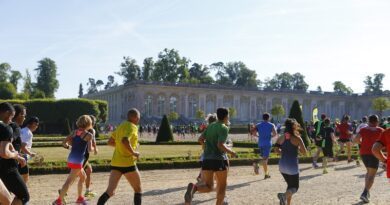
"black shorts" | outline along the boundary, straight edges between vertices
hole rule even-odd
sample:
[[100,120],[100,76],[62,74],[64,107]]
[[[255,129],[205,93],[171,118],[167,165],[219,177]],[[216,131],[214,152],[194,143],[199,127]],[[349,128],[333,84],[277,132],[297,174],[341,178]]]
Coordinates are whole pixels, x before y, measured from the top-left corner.
[[371,155],[361,155],[362,160],[365,166],[365,167],[369,168],[378,169],[379,165],[379,161],[375,156]]
[[351,139],[338,139],[338,142],[344,143],[351,142]]
[[28,160],[27,155],[22,156],[25,158],[26,162],[26,166],[22,167],[21,167],[19,163],[18,165],[18,170],[21,175],[29,174],[29,170],[27,160]]
[[129,172],[133,172],[137,170],[137,167],[136,166],[122,167],[110,166],[111,171],[112,170],[115,170],[121,172],[123,174],[125,174]]
[[202,170],[215,171],[224,171],[228,169],[228,164],[227,160],[220,160],[204,159],[202,163]]
[[322,148],[323,153],[324,157],[334,158],[332,157],[334,157],[333,148],[332,146],[326,146]]
[[0,178],[3,182],[8,191],[14,194],[17,198],[21,200],[23,205],[27,204],[30,199],[30,197],[28,189],[22,177],[18,171],[17,167],[13,167],[15,168],[12,168],[0,170]]
[[[294,175],[290,175],[282,173],[281,173],[287,184],[288,185],[287,190],[291,191],[294,193],[297,191],[298,191],[299,187],[299,174]],[[295,190],[293,191],[291,190]]]
[[83,167],[84,169],[88,163],[89,157],[89,152],[86,152],[84,156]]

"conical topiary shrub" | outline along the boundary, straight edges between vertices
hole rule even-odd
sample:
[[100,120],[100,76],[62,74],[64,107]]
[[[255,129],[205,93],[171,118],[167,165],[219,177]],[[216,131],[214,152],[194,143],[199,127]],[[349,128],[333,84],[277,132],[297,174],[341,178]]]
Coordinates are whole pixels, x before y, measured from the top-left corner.
[[156,139],[156,143],[163,142],[175,141],[174,140],[172,130],[170,124],[166,115],[164,115],[162,119],[158,133]]
[[301,136],[306,147],[307,147],[310,145],[310,141],[307,134],[305,125],[303,119],[302,115],[302,111],[299,102],[296,100],[294,100],[290,111],[289,118],[294,118],[300,125],[302,127]]

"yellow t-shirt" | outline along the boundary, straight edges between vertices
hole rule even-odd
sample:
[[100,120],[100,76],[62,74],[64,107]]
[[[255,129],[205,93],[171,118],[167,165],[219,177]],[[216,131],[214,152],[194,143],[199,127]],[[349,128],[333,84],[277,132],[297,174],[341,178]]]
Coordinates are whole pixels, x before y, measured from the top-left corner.
[[113,156],[111,162],[111,166],[122,167],[136,166],[135,165],[135,160],[132,155],[129,151],[125,149],[124,145],[122,144],[122,140],[123,138],[127,138],[129,140],[131,147],[135,150],[137,146],[138,140],[138,127],[134,124],[128,121],[124,121],[124,122],[120,124],[114,132],[113,132],[111,137],[115,140],[115,148]]

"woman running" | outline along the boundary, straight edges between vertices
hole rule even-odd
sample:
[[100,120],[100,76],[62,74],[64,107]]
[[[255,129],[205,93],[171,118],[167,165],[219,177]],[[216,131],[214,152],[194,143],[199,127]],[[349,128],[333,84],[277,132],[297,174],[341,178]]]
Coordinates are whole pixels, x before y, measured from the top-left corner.
[[276,144],[276,152],[281,153],[281,157],[279,161],[279,169],[288,186],[285,193],[278,193],[277,195],[280,201],[280,205],[290,205],[292,198],[293,194],[297,192],[299,187],[299,179],[298,156],[298,150],[305,156],[307,151],[300,135],[300,126],[295,119],[288,118],[285,122],[285,130],[284,134],[279,137]]
[[[86,190],[84,196],[87,197],[95,197],[96,195],[97,194],[90,189],[91,181],[91,175],[93,171],[92,167],[88,160],[89,160],[90,152],[89,154],[89,149],[86,149],[85,155],[84,156],[84,160],[83,167],[85,171],[86,175],[85,186],[86,184]],[[95,126],[96,122],[96,117],[92,116],[94,115],[89,115],[92,121],[92,128],[87,131],[92,134],[92,150],[94,150],[94,155],[97,155],[97,149],[96,140],[95,135],[96,137],[96,132],[94,128],[93,127]]]
[[71,151],[68,157],[68,166],[71,170],[69,175],[67,179],[59,193],[59,197],[53,203],[53,205],[63,205],[63,199],[69,188],[73,183],[77,177],[79,177],[78,188],[78,197],[76,203],[82,204],[86,204],[86,200],[84,198],[82,194],[83,185],[86,177],[83,167],[84,157],[87,148],[92,146],[92,134],[87,131],[92,128],[92,122],[91,118],[87,115],[83,115],[78,118],[76,124],[78,128],[73,135],[67,137],[64,141],[64,147],[71,150]]

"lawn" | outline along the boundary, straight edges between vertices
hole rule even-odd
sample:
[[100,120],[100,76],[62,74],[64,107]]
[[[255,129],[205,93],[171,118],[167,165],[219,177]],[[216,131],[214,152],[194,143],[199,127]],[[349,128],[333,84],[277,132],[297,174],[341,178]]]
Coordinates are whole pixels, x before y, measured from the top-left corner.
[[[142,145],[138,148],[141,154],[141,158],[154,158],[177,157],[187,157],[190,151],[192,156],[198,156],[202,151],[201,146],[197,145]],[[66,161],[66,160],[70,151],[61,147],[39,147],[37,148],[32,148],[35,152],[44,157],[44,162],[55,161]],[[114,148],[109,146],[98,146],[99,151],[98,155],[91,155],[90,160],[99,159],[103,160],[107,159],[111,159],[113,152]],[[253,148],[233,148],[237,152],[253,152]]]

